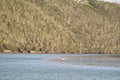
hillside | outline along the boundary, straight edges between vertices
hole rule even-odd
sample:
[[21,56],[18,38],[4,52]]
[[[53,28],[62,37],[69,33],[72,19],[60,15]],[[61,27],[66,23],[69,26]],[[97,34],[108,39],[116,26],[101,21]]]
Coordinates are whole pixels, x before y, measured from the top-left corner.
[[104,2],[103,1],[89,0],[86,2],[77,2],[74,0],[1,0],[0,3],[0,51],[3,52],[6,50],[9,50],[15,52],[19,50],[17,49],[20,49],[24,51],[35,51],[43,53],[95,53],[107,53],[105,54],[112,53],[110,54],[120,53],[120,4]]

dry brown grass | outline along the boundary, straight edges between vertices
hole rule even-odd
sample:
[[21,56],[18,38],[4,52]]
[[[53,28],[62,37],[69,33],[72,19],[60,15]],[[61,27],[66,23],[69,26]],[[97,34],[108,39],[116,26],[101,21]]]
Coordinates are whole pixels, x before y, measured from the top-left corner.
[[0,49],[1,51],[8,50],[15,51],[19,48],[25,51],[33,51],[55,53],[108,53],[120,53],[120,5],[118,4],[114,4],[110,3],[100,2],[93,0],[92,0],[88,3],[80,4],[82,3],[77,3],[73,0],[21,0],[1,0],[0,5]]

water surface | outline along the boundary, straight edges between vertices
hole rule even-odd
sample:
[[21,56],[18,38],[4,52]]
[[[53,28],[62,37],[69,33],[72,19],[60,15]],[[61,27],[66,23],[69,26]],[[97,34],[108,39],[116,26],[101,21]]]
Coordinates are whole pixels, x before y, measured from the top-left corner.
[[[119,66],[115,67],[116,66],[110,67],[101,67],[97,66],[93,67],[91,65],[91,67],[87,65],[81,66],[83,65],[76,65],[77,61],[73,61],[77,58],[78,60],[80,56],[92,56],[90,55],[79,55],[67,54],[62,55],[58,54],[38,54],[40,55],[32,54],[0,54],[0,80],[120,80],[120,68]],[[64,57],[69,57],[71,58],[67,60],[69,61],[64,62],[52,61],[54,60],[58,60]],[[72,61],[74,62],[69,62]],[[116,63],[118,63],[117,61]],[[73,64],[74,63],[76,64]]]
[[101,67],[116,68],[120,68],[120,55],[116,54],[117,55],[113,54],[115,55],[109,55],[101,54],[103,55],[97,54],[98,55],[92,54],[90,55],[84,55],[70,56],[60,57],[53,60],[53,61],[61,63],[71,64],[76,65],[94,67]]

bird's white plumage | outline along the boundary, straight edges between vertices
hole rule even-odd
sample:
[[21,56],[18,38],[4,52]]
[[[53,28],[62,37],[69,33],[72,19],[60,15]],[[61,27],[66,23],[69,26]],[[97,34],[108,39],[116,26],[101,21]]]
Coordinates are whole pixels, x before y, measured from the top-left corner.
[[65,60],[69,58],[66,57],[61,57],[58,59]]

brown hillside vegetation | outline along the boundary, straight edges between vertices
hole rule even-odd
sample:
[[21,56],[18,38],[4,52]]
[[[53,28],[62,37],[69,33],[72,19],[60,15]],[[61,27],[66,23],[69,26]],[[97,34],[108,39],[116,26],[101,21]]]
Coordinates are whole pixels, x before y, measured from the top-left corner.
[[5,50],[18,51],[16,50],[20,49],[24,51],[35,51],[45,53],[45,52],[52,53],[103,53],[107,53],[105,54],[112,53],[110,54],[120,53],[120,4],[110,3],[100,1],[92,0],[91,0],[87,2],[79,2],[79,3],[73,0],[1,0],[0,3],[0,50],[1,52]]

